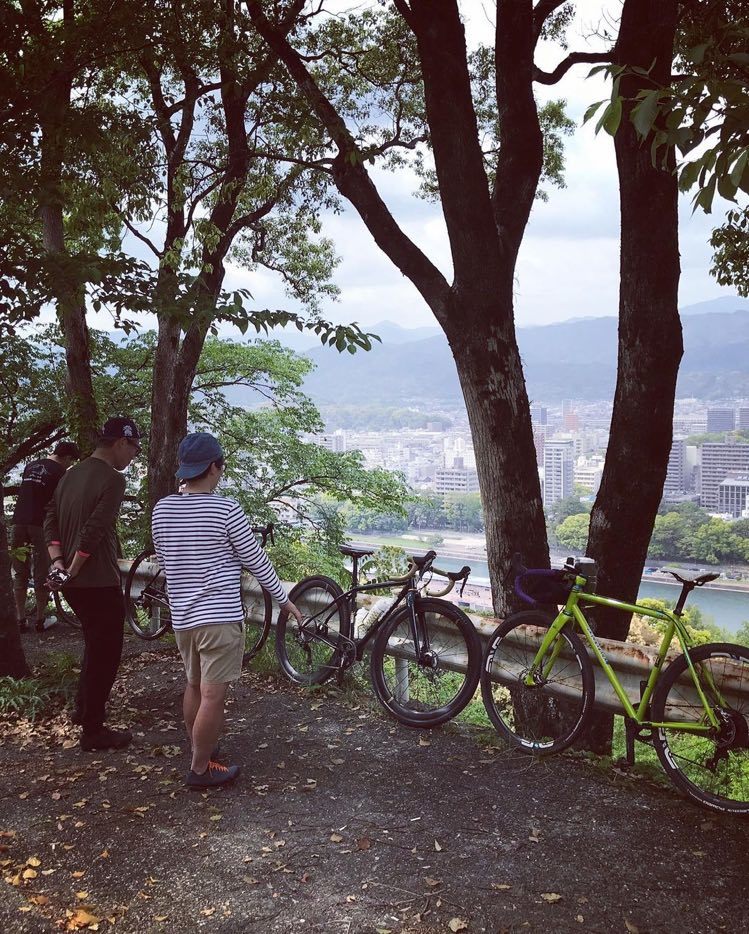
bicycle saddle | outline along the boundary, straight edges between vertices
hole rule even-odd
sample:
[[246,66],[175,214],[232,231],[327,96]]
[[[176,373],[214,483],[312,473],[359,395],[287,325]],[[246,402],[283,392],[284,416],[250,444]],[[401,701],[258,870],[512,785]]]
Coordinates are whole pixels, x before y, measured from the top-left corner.
[[709,573],[696,577],[696,578],[684,577],[675,571],[668,569],[663,569],[669,574],[682,584],[690,584],[695,587],[703,586],[706,583],[718,579],[721,575],[718,573]]
[[353,545],[342,545],[339,550],[343,555],[360,558],[374,554],[374,549],[369,549]]

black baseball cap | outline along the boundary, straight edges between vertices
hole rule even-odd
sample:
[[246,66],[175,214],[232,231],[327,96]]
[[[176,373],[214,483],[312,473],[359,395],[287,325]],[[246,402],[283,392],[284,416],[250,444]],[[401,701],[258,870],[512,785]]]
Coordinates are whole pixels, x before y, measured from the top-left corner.
[[58,443],[53,452],[54,456],[64,457],[68,457],[76,459],[80,459],[80,451],[78,447],[74,442],[67,441],[63,441]]
[[135,423],[131,418],[125,417],[112,417],[104,423],[100,436],[104,440],[117,440],[121,438],[136,441],[140,440],[140,433]]

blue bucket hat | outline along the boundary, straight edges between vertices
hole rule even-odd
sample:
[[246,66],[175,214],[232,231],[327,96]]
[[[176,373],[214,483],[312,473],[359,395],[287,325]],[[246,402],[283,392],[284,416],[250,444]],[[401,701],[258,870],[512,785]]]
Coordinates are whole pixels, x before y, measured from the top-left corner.
[[188,480],[198,476],[208,469],[211,464],[224,458],[223,451],[217,439],[209,433],[203,432],[195,432],[187,435],[179,445],[178,454],[179,466],[175,476],[181,480]]

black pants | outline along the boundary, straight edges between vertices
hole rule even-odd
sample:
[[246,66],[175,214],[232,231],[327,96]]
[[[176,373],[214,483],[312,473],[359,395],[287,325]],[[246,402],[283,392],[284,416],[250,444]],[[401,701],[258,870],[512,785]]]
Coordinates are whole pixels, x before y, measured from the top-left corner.
[[96,732],[104,724],[106,703],[117,673],[122,651],[125,614],[124,598],[119,587],[98,588],[68,588],[65,592],[65,597],[81,622],[85,646],[82,663],[77,702],[84,733]]

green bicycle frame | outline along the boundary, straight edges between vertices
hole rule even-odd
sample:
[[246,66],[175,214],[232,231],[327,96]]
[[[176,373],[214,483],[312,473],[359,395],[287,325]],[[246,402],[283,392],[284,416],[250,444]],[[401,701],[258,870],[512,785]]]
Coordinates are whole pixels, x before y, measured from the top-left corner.
[[[524,680],[526,686],[533,687],[548,677],[562,648],[562,640],[557,637],[567,625],[579,628],[622,705],[625,715],[641,726],[676,729],[696,733],[707,733],[719,727],[719,723],[705,695],[689,654],[689,649],[693,644],[682,620],[672,612],[624,602],[584,591],[586,579],[577,575],[574,585],[564,607],[554,620],[542,641],[531,667]],[[605,656],[580,606],[580,602],[603,606],[660,620],[666,623],[667,627],[639,703],[635,708]],[[690,722],[654,722],[646,719],[649,704],[675,633],[684,655],[696,691],[703,706],[709,725]]]

